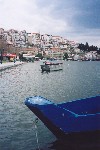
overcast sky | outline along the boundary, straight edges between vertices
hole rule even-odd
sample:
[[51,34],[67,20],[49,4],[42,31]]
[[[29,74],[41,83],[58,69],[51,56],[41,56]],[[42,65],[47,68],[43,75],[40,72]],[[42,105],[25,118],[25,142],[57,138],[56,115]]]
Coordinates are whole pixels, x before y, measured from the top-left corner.
[[20,31],[22,30],[26,30],[28,32],[39,32],[42,34],[48,34],[52,35],[61,36],[69,40],[74,40],[75,42],[84,43],[88,42],[90,46],[91,45],[94,45],[100,47],[100,0],[0,0],[0,28],[4,28],[6,30],[12,29],[16,29]]

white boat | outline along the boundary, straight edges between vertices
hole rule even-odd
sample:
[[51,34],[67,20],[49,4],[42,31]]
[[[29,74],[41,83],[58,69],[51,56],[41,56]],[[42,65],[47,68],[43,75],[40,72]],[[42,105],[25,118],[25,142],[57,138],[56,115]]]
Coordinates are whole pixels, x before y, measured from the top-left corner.
[[44,72],[56,71],[63,70],[63,63],[62,62],[52,61],[47,62],[49,61],[45,61],[43,65],[41,65],[41,68],[42,72],[46,71]]

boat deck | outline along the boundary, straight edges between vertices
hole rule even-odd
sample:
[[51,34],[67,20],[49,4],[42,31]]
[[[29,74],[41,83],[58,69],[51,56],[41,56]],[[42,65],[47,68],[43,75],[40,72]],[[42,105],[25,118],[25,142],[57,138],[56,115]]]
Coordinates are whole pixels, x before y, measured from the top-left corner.
[[[100,99],[100,96],[88,98],[81,100],[69,102],[68,103],[58,104],[58,105],[42,97],[38,96],[27,98],[25,102],[26,105],[35,113],[38,118],[43,121],[46,126],[55,134],[56,130],[60,134],[64,133],[65,134],[71,133],[88,132],[100,130],[100,107],[99,103]],[[82,106],[81,104],[82,102]],[[88,109],[89,107],[89,111]]]
[[[85,114],[83,115],[92,114],[100,113],[100,96],[95,97],[97,98],[93,97],[85,99],[80,99],[82,100],[78,99],[80,100],[70,102],[57,104],[57,106],[62,107],[62,108],[70,110],[74,112],[79,115],[81,115]],[[91,100],[91,102],[87,102],[90,101]],[[95,99],[97,100],[94,100]]]

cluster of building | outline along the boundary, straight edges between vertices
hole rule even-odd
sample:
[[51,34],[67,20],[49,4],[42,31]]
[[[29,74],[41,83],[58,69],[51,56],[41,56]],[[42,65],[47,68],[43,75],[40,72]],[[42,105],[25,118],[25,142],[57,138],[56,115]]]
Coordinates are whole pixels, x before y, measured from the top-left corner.
[[[78,48],[79,43],[75,43],[74,41],[71,41],[60,36],[55,36],[46,34],[34,33],[27,33],[24,29],[23,31],[19,31],[12,29],[6,31],[2,28],[0,28],[0,34],[1,46],[3,43],[4,48],[5,51],[11,53],[15,53],[17,54],[22,52],[29,53],[33,55],[36,55],[40,53],[44,56],[43,57],[53,58],[57,58],[62,59],[65,53],[67,53],[70,59],[76,59],[74,60],[80,59],[84,57],[86,57],[86,53],[83,57],[82,51],[79,49]],[[91,57],[91,58],[95,58],[96,54],[92,53],[87,55],[87,59]],[[4,44],[5,41],[6,44]],[[81,53],[81,58],[80,56]]]

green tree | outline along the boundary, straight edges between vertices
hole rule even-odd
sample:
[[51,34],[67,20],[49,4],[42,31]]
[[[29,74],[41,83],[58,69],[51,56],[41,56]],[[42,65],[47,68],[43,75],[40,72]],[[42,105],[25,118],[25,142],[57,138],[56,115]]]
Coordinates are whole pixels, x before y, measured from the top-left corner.
[[40,57],[38,58],[43,59],[43,57],[41,53],[39,53],[34,57]]
[[65,53],[63,57],[64,60],[67,60],[68,58],[68,53]]

